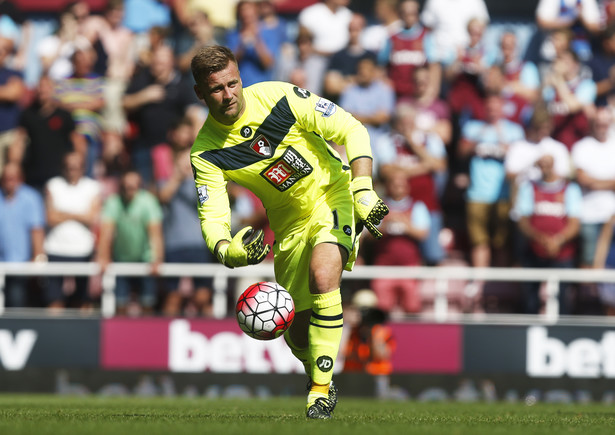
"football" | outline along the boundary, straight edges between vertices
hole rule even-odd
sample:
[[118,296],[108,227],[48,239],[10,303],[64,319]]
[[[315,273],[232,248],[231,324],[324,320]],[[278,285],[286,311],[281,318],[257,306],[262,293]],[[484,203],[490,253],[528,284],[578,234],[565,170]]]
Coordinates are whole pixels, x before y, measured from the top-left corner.
[[259,282],[248,287],[239,298],[236,307],[236,315],[238,323],[243,332],[253,338],[261,340],[269,340],[277,338],[285,332],[291,325],[295,315],[293,299],[288,291],[278,284],[273,282]]

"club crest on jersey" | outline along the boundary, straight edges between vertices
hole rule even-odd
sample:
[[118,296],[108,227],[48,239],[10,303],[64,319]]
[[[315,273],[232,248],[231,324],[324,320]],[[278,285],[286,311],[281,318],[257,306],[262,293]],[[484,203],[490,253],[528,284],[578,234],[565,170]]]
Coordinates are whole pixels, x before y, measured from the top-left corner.
[[265,157],[271,157],[272,153],[270,144],[268,140],[264,135],[260,134],[259,136],[254,139],[250,145],[250,148],[259,155]]
[[197,186],[197,192],[199,203],[202,206],[209,198],[209,196],[207,192],[207,185]]
[[315,109],[316,111],[321,112],[323,117],[329,117],[335,113],[337,107],[334,103],[329,100],[325,98],[320,98],[316,104]]
[[259,174],[280,191],[285,191],[293,185],[299,180],[312,172],[313,168],[298,152],[291,147],[288,147],[282,156],[264,170]]

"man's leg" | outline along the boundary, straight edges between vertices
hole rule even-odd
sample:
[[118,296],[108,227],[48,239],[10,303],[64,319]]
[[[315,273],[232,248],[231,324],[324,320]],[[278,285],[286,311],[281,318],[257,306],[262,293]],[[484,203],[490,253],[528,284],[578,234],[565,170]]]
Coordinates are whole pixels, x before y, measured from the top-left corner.
[[340,289],[341,274],[348,257],[346,249],[332,243],[321,243],[314,247],[310,263],[309,274],[310,292],[312,296],[312,309],[308,329],[310,372],[312,381],[311,389],[308,396],[308,416],[311,408],[318,399],[329,399],[329,387],[332,379],[334,363],[337,357],[342,336],[343,320],[342,303]]

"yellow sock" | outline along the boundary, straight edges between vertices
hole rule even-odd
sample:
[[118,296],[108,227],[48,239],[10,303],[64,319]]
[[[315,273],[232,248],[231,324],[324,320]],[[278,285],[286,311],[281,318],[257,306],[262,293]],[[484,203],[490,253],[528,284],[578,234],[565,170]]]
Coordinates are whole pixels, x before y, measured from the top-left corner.
[[309,348],[300,348],[296,346],[290,337],[288,331],[284,334],[284,338],[288,346],[295,357],[303,364],[305,372],[309,377],[311,373],[310,366],[310,359]]
[[343,318],[341,294],[339,289],[325,294],[312,295],[312,314],[308,330],[311,377],[314,385],[324,386],[323,391],[327,391],[333,374],[333,366],[338,353],[342,336],[343,322]]

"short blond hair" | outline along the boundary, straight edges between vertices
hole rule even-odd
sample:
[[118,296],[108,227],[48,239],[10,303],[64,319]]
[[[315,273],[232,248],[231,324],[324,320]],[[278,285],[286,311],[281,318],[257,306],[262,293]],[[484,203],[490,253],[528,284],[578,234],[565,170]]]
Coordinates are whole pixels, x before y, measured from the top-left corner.
[[227,67],[230,62],[238,63],[233,53],[229,48],[219,45],[210,46],[203,47],[192,57],[191,66],[192,74],[196,82],[199,83],[206,79],[212,74],[221,71]]

